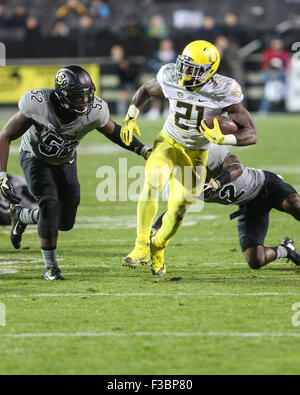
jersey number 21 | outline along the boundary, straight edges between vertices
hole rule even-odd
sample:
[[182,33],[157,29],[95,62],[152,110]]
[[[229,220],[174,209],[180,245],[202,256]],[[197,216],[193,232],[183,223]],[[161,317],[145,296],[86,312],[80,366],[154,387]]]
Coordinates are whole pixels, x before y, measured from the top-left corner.
[[184,130],[189,130],[191,126],[188,126],[185,124],[180,121],[182,120],[191,121],[193,113],[193,108],[197,113],[196,129],[197,127],[198,129],[201,125],[201,121],[203,120],[205,108],[200,106],[194,106],[193,104],[179,101],[177,101],[176,106],[179,109],[185,109],[185,113],[177,112],[175,114],[175,125],[180,128]]

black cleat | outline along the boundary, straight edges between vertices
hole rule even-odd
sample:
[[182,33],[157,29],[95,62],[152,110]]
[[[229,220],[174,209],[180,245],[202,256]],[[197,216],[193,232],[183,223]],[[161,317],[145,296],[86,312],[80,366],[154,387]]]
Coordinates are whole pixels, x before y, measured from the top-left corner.
[[288,262],[291,261],[297,266],[300,266],[300,253],[295,247],[293,239],[287,237],[282,241],[281,246],[285,247],[288,253]]
[[44,280],[49,281],[64,280],[64,278],[61,274],[61,272],[59,268],[55,268],[51,269],[46,269],[44,273]]
[[20,249],[22,240],[22,235],[26,229],[27,225],[20,221],[19,216],[20,218],[20,212],[22,211],[23,207],[19,205],[13,205],[15,206],[11,206],[10,211],[12,227],[11,230],[11,242],[14,248],[16,249]]

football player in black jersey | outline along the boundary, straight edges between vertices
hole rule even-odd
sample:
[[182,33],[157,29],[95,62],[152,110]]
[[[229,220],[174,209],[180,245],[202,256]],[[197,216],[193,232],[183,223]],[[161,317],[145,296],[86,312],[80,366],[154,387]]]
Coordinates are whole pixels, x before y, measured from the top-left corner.
[[[21,98],[19,102],[19,111],[9,120],[0,133],[0,190],[3,196],[11,205],[12,226],[11,239],[13,245],[16,249],[20,249],[22,234],[28,224],[38,224],[38,231],[41,242],[41,248],[45,263],[44,280],[59,280],[63,279],[57,264],[56,255],[58,232],[71,230],[74,225],[78,206],[80,202],[80,188],[77,175],[76,148],[82,138],[88,133],[95,129],[120,146],[146,158],[150,150],[135,138],[128,147],[121,140],[120,135],[121,127],[111,120],[107,103],[99,97],[95,96],[95,86],[88,72],[76,65],[65,66],[57,72],[55,83],[55,89],[41,89],[28,91]],[[22,136],[20,162],[30,191],[38,203],[40,209],[34,210],[28,210],[20,206],[20,200],[7,176],[7,166],[10,143]]]

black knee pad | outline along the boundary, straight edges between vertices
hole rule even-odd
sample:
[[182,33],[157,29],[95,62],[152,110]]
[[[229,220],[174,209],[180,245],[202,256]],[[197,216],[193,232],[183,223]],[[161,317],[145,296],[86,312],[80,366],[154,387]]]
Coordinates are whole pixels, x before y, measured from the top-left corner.
[[40,209],[39,214],[38,228],[38,232],[40,237],[46,239],[51,239],[57,237],[58,233],[59,211],[59,202],[56,198],[48,197],[43,197],[38,201]]
[[59,230],[62,231],[69,231],[73,229],[75,223],[77,212],[78,207],[80,204],[80,188],[78,183],[78,187],[74,188],[73,190],[69,191],[68,200],[62,201],[61,202],[60,208],[59,223]]
[[69,231],[73,229],[75,223],[79,202],[78,205],[75,205],[71,207],[65,208],[62,205],[61,209],[59,221],[59,230],[62,231]]
[[262,265],[261,265],[259,260],[253,259],[252,259],[248,261],[248,264],[250,268],[254,270],[257,270],[261,269]]
[[49,196],[48,197],[44,196],[38,200],[38,204],[40,208],[40,216],[46,216],[55,215],[59,210],[59,200],[53,197]]
[[59,223],[59,231],[61,231],[65,232],[69,231],[73,229],[75,224],[75,217],[74,220],[73,220],[69,222],[65,222]]

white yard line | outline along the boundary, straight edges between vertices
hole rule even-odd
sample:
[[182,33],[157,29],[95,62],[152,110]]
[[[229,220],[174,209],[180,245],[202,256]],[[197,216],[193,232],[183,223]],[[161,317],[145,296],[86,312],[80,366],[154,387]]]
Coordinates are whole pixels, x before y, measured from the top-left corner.
[[11,299],[24,298],[44,298],[79,297],[160,297],[179,297],[183,296],[199,298],[208,297],[271,297],[269,296],[278,297],[283,297],[288,296],[299,297],[300,293],[277,293],[273,292],[255,293],[221,293],[223,292],[215,293],[201,293],[197,294],[193,293],[186,293],[182,292],[174,293],[116,293],[98,292],[93,293],[68,293],[62,294],[56,293],[48,293],[25,295],[1,295],[0,299],[7,298]]
[[0,275],[7,274],[15,274],[20,272],[18,270],[8,269],[0,269]]
[[77,338],[82,337],[148,337],[155,337],[159,338],[164,337],[223,337],[246,338],[260,338],[264,337],[271,338],[300,338],[300,333],[267,332],[128,332],[97,332],[79,333],[14,333],[0,334],[0,338],[40,338],[63,337],[73,337]]

